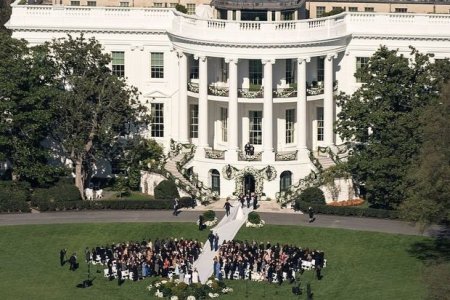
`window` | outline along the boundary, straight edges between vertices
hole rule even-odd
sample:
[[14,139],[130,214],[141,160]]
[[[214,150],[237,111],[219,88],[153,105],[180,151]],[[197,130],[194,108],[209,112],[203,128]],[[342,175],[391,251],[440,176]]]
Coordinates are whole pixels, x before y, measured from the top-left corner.
[[124,52],[113,51],[112,54],[112,73],[117,76],[120,77],[124,77],[125,75],[125,67],[124,56]]
[[324,62],[325,58],[323,57],[318,57],[317,62],[317,81],[324,81]]
[[374,7],[365,7],[365,12],[374,12]]
[[80,6],[80,1],[71,1],[70,4],[72,6]]
[[286,111],[286,120],[285,118],[286,124],[286,138],[285,140],[286,144],[293,143],[294,141],[294,134],[295,114],[295,109],[289,109],[287,110]]
[[175,8],[176,7],[178,3],[170,3],[169,7],[171,8]]
[[192,105],[190,105],[190,122],[189,126],[190,138],[198,138],[198,105],[194,104]]
[[187,12],[187,14],[192,15],[196,14],[195,13],[196,4],[186,4]]
[[226,82],[228,78],[228,63],[225,62],[225,59],[221,59],[221,80],[222,82]]
[[294,19],[294,11],[282,11],[281,14],[281,21],[289,21]]
[[154,3],[153,5],[155,8],[159,8],[163,7],[163,3]]
[[395,8],[395,12],[398,13],[407,13],[407,8]]
[[164,104],[160,103],[152,103],[151,106],[151,115],[152,119],[151,126],[151,136],[154,137],[164,137]]
[[[358,69],[366,68],[369,62],[369,57],[356,57],[356,71],[360,70]],[[357,76],[355,73],[356,82],[362,82],[362,78]]]
[[193,59],[191,61],[190,75],[190,79],[198,79],[199,77],[199,60]]
[[263,77],[262,68],[262,64],[261,60],[249,60],[249,77],[250,85],[262,85],[262,75]]
[[358,7],[349,7],[348,11],[351,12],[357,12],[358,11]]
[[249,111],[249,140],[250,144],[259,145],[263,144],[262,143],[262,111]]
[[87,1],[87,6],[92,6],[90,7],[95,6],[96,6],[96,1]]
[[295,69],[296,71],[295,65],[295,61],[292,59],[286,59],[286,75],[285,73],[286,84],[293,84],[295,81]]
[[316,9],[316,17],[318,18],[322,17],[325,12],[325,7],[323,6],[317,6]]
[[120,3],[120,7],[129,7],[129,2],[120,2],[119,5]]
[[285,171],[280,174],[280,192],[287,191],[292,184],[292,172],[288,171]]
[[220,194],[220,174],[218,170],[214,169],[210,171],[211,177],[211,190]]
[[316,115],[317,121],[317,141],[323,141],[324,139],[324,108],[322,107],[317,107],[317,111],[316,109],[317,117]]
[[220,108],[221,122],[221,128],[222,140],[223,142],[227,142],[227,127],[228,113],[228,109],[223,107]]
[[164,54],[162,53],[151,53],[151,78],[164,78]]

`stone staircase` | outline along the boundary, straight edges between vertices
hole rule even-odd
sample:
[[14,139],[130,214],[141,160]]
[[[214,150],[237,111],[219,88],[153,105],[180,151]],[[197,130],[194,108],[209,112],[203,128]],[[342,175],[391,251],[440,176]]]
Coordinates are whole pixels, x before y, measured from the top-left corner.
[[336,164],[330,157],[318,154],[316,157],[319,162],[322,165],[323,169],[324,170],[325,170],[331,167],[336,165]]
[[197,192],[197,187],[195,186],[190,182],[178,171],[177,164],[178,163],[183,159],[184,155],[184,153],[180,152],[179,154],[172,158],[168,159],[165,165],[165,169],[170,173],[171,173],[174,178],[179,180],[183,185],[191,187],[191,191],[185,191],[190,194]]

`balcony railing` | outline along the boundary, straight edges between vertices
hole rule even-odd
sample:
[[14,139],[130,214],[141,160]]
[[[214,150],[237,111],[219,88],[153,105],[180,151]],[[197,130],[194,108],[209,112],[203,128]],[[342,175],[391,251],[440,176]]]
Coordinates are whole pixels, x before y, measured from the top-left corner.
[[227,87],[218,86],[214,85],[210,85],[208,88],[208,94],[210,95],[226,97],[229,95],[229,88]]
[[293,161],[297,159],[297,155],[298,151],[287,151],[285,152],[276,152],[275,155],[275,160],[278,161]]
[[188,82],[187,86],[187,90],[194,93],[199,93],[199,87],[198,83]]
[[224,160],[225,158],[225,150],[221,150],[205,149],[205,158],[212,159],[217,159]]
[[252,155],[247,155],[243,152],[242,151],[238,151],[238,160],[241,161],[261,161],[262,159],[262,152],[256,152]]
[[276,98],[283,98],[296,97],[297,95],[297,88],[291,87],[287,88],[279,89],[273,91],[273,97]]
[[241,88],[242,89],[238,89],[238,97],[245,98],[263,98],[264,96],[264,91],[262,88],[258,90],[253,90]]

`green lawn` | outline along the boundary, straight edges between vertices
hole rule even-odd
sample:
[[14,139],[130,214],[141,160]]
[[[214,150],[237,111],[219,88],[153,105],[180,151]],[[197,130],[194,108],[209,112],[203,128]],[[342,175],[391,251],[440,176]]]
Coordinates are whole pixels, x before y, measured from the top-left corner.
[[[178,237],[206,239],[207,231],[199,232],[194,224],[167,223],[159,224],[134,224],[75,224],[55,225],[9,226],[0,227],[0,281],[1,299],[153,299],[145,289],[148,280],[137,282],[125,282],[120,288],[115,281],[110,282],[93,269],[95,277],[94,286],[88,289],[79,289],[74,287],[86,277],[86,265],[82,263],[76,272],[70,272],[67,266],[59,267],[59,250],[64,247],[70,252],[76,251],[82,259],[84,247],[127,240],[140,240],[144,238]],[[311,282],[314,299],[422,299],[426,290],[421,280],[422,262],[407,252],[416,243],[428,241],[424,238],[409,236],[331,229],[308,228],[296,226],[267,226],[261,229],[241,229],[237,238],[242,239],[290,243],[306,247],[319,248],[325,251],[328,264],[323,272],[324,278],[320,281],[314,280],[312,272],[306,271],[302,278],[302,285],[306,287],[306,282]],[[297,299],[290,294],[291,286],[285,283],[280,287],[261,283],[230,281],[229,285],[236,291],[219,299],[247,299]],[[299,299],[306,299],[304,294]]]

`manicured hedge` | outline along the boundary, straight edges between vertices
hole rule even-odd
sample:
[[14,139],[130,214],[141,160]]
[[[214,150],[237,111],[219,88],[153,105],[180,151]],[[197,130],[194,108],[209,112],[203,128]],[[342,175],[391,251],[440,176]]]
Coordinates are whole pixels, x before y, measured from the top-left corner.
[[163,180],[155,187],[154,194],[156,199],[163,199],[174,200],[175,198],[179,198],[179,195],[177,187],[175,183],[171,180]]
[[203,213],[204,221],[213,221],[216,216],[215,212],[212,210],[208,210]]
[[194,208],[196,205],[196,203],[194,199],[190,197],[181,197],[179,200],[179,208]]
[[253,224],[259,224],[261,223],[261,219],[260,215],[256,212],[250,212],[248,216],[248,221]]
[[307,211],[309,206],[311,206],[315,213],[323,214],[336,215],[347,216],[370,217],[374,218],[395,219],[399,218],[399,212],[392,210],[387,210],[370,208],[350,207],[341,207],[322,205],[306,203],[298,203],[296,207],[297,207],[302,211]]
[[52,202],[59,202],[80,201],[81,199],[80,193],[75,184],[62,181],[51,187],[47,188],[39,188],[35,189],[31,198],[33,206],[35,203],[47,201]]
[[128,209],[132,210],[145,209],[172,209],[172,202],[165,200],[152,200],[148,201],[136,200],[103,200],[99,201],[71,201],[53,202],[43,201],[36,204],[40,211],[50,211],[73,210],[81,210],[85,209],[90,210],[100,210],[104,209],[119,210],[124,210]]
[[0,212],[31,212],[30,208],[27,202],[29,199],[30,192],[30,188],[28,184],[22,182],[4,181],[0,181]]

